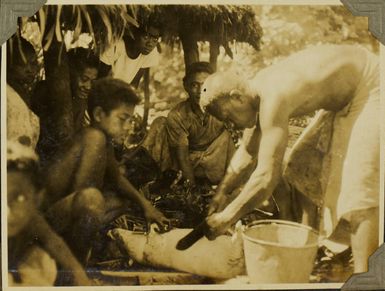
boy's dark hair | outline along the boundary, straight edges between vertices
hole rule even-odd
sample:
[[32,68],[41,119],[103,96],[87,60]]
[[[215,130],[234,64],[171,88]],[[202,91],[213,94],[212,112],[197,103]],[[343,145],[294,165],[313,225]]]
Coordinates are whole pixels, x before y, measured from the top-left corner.
[[69,61],[70,66],[70,70],[74,70],[81,71],[81,72],[86,68],[92,68],[99,69],[99,65],[100,63],[99,59],[91,50],[83,48],[76,48],[69,50],[67,53]]
[[195,62],[186,67],[186,73],[184,79],[183,77],[183,82],[185,82],[193,75],[197,73],[204,72],[209,73],[207,74],[212,74],[215,72],[209,62]]
[[101,107],[104,112],[108,113],[122,104],[132,105],[134,106],[138,104],[140,100],[140,98],[135,91],[132,86],[122,80],[116,79],[110,77],[106,77],[97,80],[93,83],[91,91],[88,98],[88,110],[90,114],[91,119],[93,119],[93,112],[96,107]]
[[146,33],[149,29],[151,27],[158,29],[161,35],[164,27],[163,23],[163,19],[160,18],[159,15],[152,14],[148,15],[146,15],[146,13],[141,14],[140,12],[137,16],[137,20],[139,24],[139,27],[133,27],[134,38],[135,37],[141,34]]
[[27,62],[29,58],[28,56],[31,55],[36,54],[36,52],[32,44],[21,36],[17,37],[16,34],[13,38],[8,41],[7,46],[7,60],[8,64],[7,68],[10,68],[9,64],[15,64],[15,65],[19,64],[24,65],[22,61],[22,54],[23,54]]

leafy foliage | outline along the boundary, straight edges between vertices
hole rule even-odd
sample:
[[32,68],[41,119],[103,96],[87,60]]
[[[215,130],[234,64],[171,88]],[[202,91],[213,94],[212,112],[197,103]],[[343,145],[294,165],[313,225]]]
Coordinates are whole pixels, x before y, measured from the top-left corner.
[[260,39],[262,35],[262,29],[255,17],[255,13],[251,6],[241,5],[146,5],[138,6],[137,14],[141,23],[146,22],[151,17],[163,25],[163,36],[166,43],[173,43],[178,42],[181,35],[187,33],[192,33],[197,41],[208,41],[214,38],[226,48],[229,42],[235,40],[241,42],[248,42],[255,50],[260,50]]
[[[253,47],[246,43],[233,42],[232,49],[234,55],[231,59],[222,48],[218,60],[218,71],[223,71],[233,67],[241,68],[247,78],[254,76],[259,70],[278,61],[292,53],[312,45],[328,43],[343,44],[359,44],[378,54],[379,49],[378,41],[368,32],[368,18],[353,16],[344,6],[323,6],[319,5],[307,6],[284,6],[253,6],[255,16],[263,31],[260,50],[256,51]],[[181,48],[177,46],[171,47],[163,46],[162,60],[158,66],[152,70],[151,95],[152,109],[150,113],[152,118],[160,114],[165,115],[174,105],[187,97],[182,84],[182,79],[184,75],[184,62]],[[201,41],[199,46],[201,61],[209,61],[209,43]],[[291,120],[291,125],[306,127],[312,115]]]
[[77,41],[79,37],[82,33],[89,33],[93,39],[95,48],[102,53],[111,42],[121,39],[126,29],[133,26],[137,27],[138,24],[135,18],[129,14],[130,10],[130,6],[120,5],[46,5],[41,8],[36,16],[40,29],[44,50],[48,50],[55,36],[58,42],[62,42],[64,37],[63,32],[69,30],[74,31],[73,37],[73,41]]
[[60,43],[64,39],[63,32],[69,30],[74,32],[72,41],[76,42],[82,33],[89,33],[93,40],[94,48],[99,52],[103,52],[110,43],[122,38],[125,31],[132,33],[132,28],[147,24],[150,20],[160,23],[164,28],[164,40],[169,43],[179,42],[180,34],[192,30],[197,40],[210,40],[214,38],[227,49],[230,41],[235,40],[249,42],[255,49],[259,49],[262,30],[255,18],[254,12],[250,6],[176,5],[46,5],[41,8],[35,17],[39,24],[44,49],[47,51],[55,37]]

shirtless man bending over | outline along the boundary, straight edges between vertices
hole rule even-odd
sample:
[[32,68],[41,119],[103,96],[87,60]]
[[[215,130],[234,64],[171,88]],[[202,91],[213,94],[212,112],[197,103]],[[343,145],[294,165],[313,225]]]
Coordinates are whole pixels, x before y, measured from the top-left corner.
[[[343,219],[350,223],[350,242],[353,254],[355,272],[365,272],[367,268],[367,259],[378,246],[379,148],[379,68],[378,59],[371,53],[362,48],[355,46],[323,45],[306,49],[295,54],[276,64],[261,70],[252,80],[245,80],[235,73],[217,73],[208,77],[203,85],[200,106],[220,120],[233,123],[236,127],[245,128],[244,142],[234,156],[224,178],[219,187],[211,205],[211,214],[206,220],[209,227],[205,235],[211,239],[222,233],[233,223],[259,205],[271,195],[281,176],[282,164],[288,140],[288,124],[289,118],[311,113],[319,109],[335,112],[332,139],[328,155],[330,159],[329,176],[323,190],[325,210],[329,208],[334,226]],[[226,196],[236,188],[250,165],[257,160],[257,164],[239,195],[226,206]]]

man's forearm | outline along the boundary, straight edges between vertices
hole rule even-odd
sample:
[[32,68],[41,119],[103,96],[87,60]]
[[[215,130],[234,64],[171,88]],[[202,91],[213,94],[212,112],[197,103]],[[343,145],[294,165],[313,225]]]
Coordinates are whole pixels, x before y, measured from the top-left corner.
[[252,172],[255,168],[257,163],[257,159],[251,156],[247,151],[244,146],[241,146],[235,154],[232,159],[227,169],[226,174],[222,181],[218,187],[218,192],[229,195],[238,187],[246,182]]
[[180,169],[182,172],[184,178],[190,181],[191,184],[195,184],[195,179],[193,169],[190,161],[182,161],[184,162],[180,162]]
[[255,168],[257,163],[257,157],[261,135],[260,127],[256,127],[254,128],[249,128],[244,131],[241,145],[232,158],[230,163],[227,169],[226,174],[224,178],[219,186],[218,192],[226,194],[232,193],[236,188],[245,183]]
[[180,147],[176,148],[176,155],[179,168],[182,172],[184,178],[189,180],[191,184],[195,184],[195,180],[194,171],[190,161],[189,156],[188,148],[189,147],[185,146],[184,147]]
[[233,169],[229,168],[228,169],[224,178],[218,187],[218,192],[220,192],[229,195],[238,187],[239,187],[246,182],[252,172],[255,168],[257,161],[258,160],[254,159],[248,164],[243,168],[238,169],[237,173]]
[[260,174],[256,171],[251,176],[249,180],[238,196],[220,213],[225,223],[231,224],[235,222],[255,209],[259,205],[261,205],[264,201],[270,197],[273,191],[275,183],[275,178],[274,180],[269,177],[265,174]]
[[281,171],[282,161],[287,142],[287,129],[278,127],[266,131],[262,140],[258,158],[258,166],[252,174],[239,195],[222,211],[221,215],[225,223],[230,223],[234,222],[251,211],[258,206],[264,201],[270,197],[281,176]]
[[118,184],[119,192],[123,194],[127,199],[131,200],[140,205],[143,210],[150,206],[151,204],[129,181],[125,178],[121,176],[121,177],[118,178]]

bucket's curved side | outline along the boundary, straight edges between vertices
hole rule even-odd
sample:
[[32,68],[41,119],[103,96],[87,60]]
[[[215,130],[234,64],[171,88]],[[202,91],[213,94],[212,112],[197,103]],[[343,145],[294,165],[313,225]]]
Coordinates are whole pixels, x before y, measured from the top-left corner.
[[[279,244],[275,243],[264,242],[250,237],[244,231],[243,235],[245,260],[247,272],[251,283],[307,283],[313,268],[315,258],[318,246],[313,243],[299,247],[292,247],[280,246]],[[269,227],[269,224],[265,224],[261,227]],[[254,225],[245,230],[255,227],[259,226]],[[288,227],[284,224],[281,224],[281,227]],[[309,235],[314,235],[314,233],[309,233]]]

